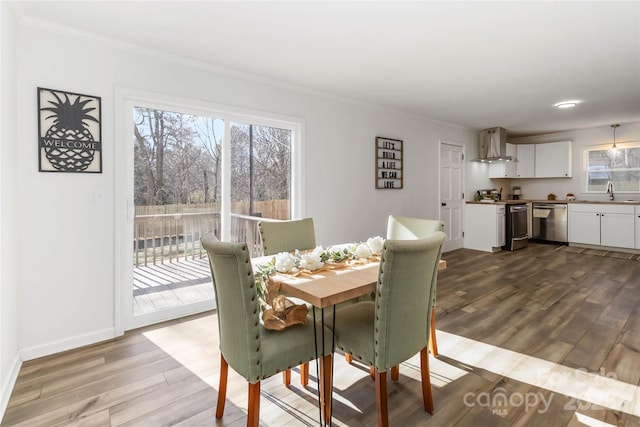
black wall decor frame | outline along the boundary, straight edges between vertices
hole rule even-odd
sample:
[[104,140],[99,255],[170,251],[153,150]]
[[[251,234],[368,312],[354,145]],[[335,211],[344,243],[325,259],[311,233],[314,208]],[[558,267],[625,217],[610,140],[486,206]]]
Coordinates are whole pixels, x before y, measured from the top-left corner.
[[38,88],[38,138],[39,172],[69,172],[102,173],[101,110],[101,97],[43,88]]
[[376,189],[403,189],[403,141],[401,140],[380,137],[376,137]]

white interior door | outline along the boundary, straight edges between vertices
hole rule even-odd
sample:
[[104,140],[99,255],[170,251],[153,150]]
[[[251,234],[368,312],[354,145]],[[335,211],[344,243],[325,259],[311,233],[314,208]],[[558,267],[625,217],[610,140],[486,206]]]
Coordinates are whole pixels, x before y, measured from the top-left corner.
[[464,192],[463,183],[464,146],[453,143],[445,142],[441,142],[440,171],[440,218],[445,224],[445,231],[447,235],[447,239],[443,247],[443,251],[449,251],[461,248],[463,247],[463,236],[462,236]]

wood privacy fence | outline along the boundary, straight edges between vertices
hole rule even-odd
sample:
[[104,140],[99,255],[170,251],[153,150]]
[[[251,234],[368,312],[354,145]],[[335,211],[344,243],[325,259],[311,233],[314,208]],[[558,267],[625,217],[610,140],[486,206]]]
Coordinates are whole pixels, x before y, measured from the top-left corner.
[[[220,203],[208,203],[206,204],[180,204],[149,206],[135,206],[136,213],[134,221],[134,266],[162,264],[203,257],[206,253],[199,243],[203,233],[212,232],[220,238]],[[257,224],[261,221],[289,219],[289,200],[254,201],[254,215],[247,215],[249,202],[233,202],[231,218],[231,240],[235,242],[246,242],[253,256],[262,256],[262,245]]]

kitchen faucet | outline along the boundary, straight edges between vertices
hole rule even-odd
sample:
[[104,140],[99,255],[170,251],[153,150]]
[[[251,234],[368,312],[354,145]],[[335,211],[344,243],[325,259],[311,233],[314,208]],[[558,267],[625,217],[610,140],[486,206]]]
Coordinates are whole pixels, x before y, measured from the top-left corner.
[[614,201],[614,188],[613,183],[609,181],[607,185],[607,192],[609,195],[609,199],[610,201]]

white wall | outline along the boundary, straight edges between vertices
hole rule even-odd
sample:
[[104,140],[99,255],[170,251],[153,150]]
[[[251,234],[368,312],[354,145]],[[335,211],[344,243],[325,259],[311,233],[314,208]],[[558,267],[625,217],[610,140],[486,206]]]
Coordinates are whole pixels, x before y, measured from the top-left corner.
[[[610,146],[613,140],[613,129],[609,125],[601,127],[525,138],[512,139],[512,143],[534,143],[564,141],[572,141],[572,178],[516,179],[510,180],[510,186],[521,185],[524,198],[529,199],[546,199],[549,193],[553,193],[560,199],[566,198],[566,193],[573,193],[580,200],[607,201],[609,196],[605,193],[585,193],[586,177],[583,150],[587,147],[591,148],[602,145]],[[640,122],[622,124],[616,131],[616,141],[618,145],[623,146],[625,142],[640,142]],[[620,200],[629,199],[640,200],[640,195],[619,193],[615,196]],[[493,187],[499,186],[508,180],[493,180]]]
[[[99,340],[114,333],[114,220],[114,203],[120,192],[115,188],[114,166],[120,159],[118,149],[127,141],[114,141],[115,87],[132,88],[300,118],[305,121],[305,214],[314,218],[319,244],[361,240],[374,235],[384,235],[387,217],[390,213],[438,218],[439,140],[463,143],[468,146],[467,156],[475,156],[475,132],[396,112],[391,112],[238,77],[184,62],[170,60],[109,42],[36,27],[23,21],[19,27],[17,98],[18,104],[17,170],[19,218],[15,221],[21,237],[17,244],[19,288],[19,345],[26,357],[35,357],[59,349]],[[103,109],[103,174],[38,173],[36,87],[43,87],[101,96]],[[405,140],[405,190],[374,190],[374,140],[377,135]],[[97,189],[104,192],[103,202],[95,202],[92,192]]]
[[18,234],[15,228],[16,187],[16,155],[17,151],[16,106],[16,28],[13,14],[8,2],[0,2],[0,388],[0,415],[4,412],[20,366],[17,330],[18,321],[17,302],[18,285],[16,264],[15,249]]

